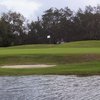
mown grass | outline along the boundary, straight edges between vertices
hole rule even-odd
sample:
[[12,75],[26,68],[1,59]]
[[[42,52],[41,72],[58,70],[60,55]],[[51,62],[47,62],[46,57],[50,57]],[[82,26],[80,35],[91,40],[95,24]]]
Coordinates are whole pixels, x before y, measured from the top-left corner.
[[48,54],[60,55],[65,54],[100,54],[100,48],[52,48],[38,49],[9,49],[5,48],[7,49],[0,49],[0,56],[6,56],[11,55],[9,56],[14,55],[12,56],[21,55],[34,55],[39,54],[37,55],[41,54],[39,55]]
[[26,48],[31,49],[36,48],[34,49],[38,48],[36,49],[41,48],[39,49],[46,48],[99,48],[100,46],[100,41],[98,40],[91,40],[87,41],[82,41],[70,42],[62,44],[48,44],[50,45],[46,44],[42,44],[30,45],[25,45],[17,46],[7,47],[10,49],[28,49]]
[[27,45],[11,47],[4,48],[0,48],[0,66],[5,65],[16,65],[30,64],[28,65],[35,64],[55,64],[58,66],[51,68],[41,68],[35,69],[37,68],[31,69],[6,69],[0,68],[0,75],[37,75],[57,74],[62,75],[99,75],[100,73],[100,41],[78,41],[80,42],[75,42],[62,44],[58,45],[46,45],[48,44],[42,45]]

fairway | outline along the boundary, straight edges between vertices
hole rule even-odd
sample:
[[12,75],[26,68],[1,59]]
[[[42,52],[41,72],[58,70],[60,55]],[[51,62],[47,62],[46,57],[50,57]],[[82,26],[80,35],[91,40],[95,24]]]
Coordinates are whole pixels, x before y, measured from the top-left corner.
[[[13,67],[9,69],[7,68],[3,68],[5,69],[0,68],[0,75],[30,75],[34,74],[38,75],[43,74],[55,74],[70,75],[68,74],[75,75],[87,75],[100,74],[100,42],[98,41],[80,41],[78,42],[66,43],[58,45],[25,45],[12,47],[4,48],[0,48],[0,66],[12,65],[28,65],[41,64],[45,64],[56,65],[55,67],[49,68],[37,68],[39,69],[32,68],[23,69],[25,68],[16,69],[13,69]],[[83,44],[83,48],[82,46]]]
[[29,55],[34,54],[56,54],[54,55],[59,54],[57,55],[62,54],[100,54],[100,48],[51,48],[39,49],[41,48],[37,49],[33,48],[35,49],[0,49],[0,55],[27,55],[31,54]]

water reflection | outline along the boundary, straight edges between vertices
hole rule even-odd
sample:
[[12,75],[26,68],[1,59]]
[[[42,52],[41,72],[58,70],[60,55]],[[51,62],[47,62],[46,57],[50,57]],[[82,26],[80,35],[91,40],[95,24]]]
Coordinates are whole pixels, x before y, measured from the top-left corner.
[[100,76],[83,77],[69,76],[24,76],[20,77],[0,77],[0,100],[99,100],[100,98]]

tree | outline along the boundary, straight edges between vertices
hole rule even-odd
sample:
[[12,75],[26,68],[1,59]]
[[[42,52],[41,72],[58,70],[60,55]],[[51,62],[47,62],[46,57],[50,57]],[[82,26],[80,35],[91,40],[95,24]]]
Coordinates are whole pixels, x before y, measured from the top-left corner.
[[25,20],[24,16],[19,13],[9,11],[8,13],[3,13],[1,20],[2,19],[6,21],[6,22],[10,24],[12,32],[13,32],[14,35],[15,33],[16,38],[15,36],[16,40],[15,38],[15,44],[22,44],[23,42],[23,36],[25,35],[24,32],[24,27],[25,29],[24,24]]
[[0,46],[6,47],[9,46],[13,45],[13,34],[9,23],[2,19],[0,21]]

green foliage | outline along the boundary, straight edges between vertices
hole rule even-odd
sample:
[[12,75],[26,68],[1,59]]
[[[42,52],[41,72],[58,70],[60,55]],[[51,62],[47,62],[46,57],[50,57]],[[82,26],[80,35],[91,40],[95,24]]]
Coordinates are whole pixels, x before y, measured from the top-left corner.
[[[68,7],[59,9],[55,8],[51,8],[45,11],[40,20],[39,16],[37,20],[38,21],[32,21],[31,23],[27,23],[24,17],[24,16],[19,13],[13,12],[11,11],[7,13],[2,14],[0,21],[0,46],[8,46],[15,45],[34,44],[59,44],[65,42],[79,41],[86,40],[100,40],[100,6],[95,7],[89,6],[87,6],[85,10],[80,9],[76,12],[70,10]],[[47,36],[51,36],[50,37],[48,40]]]
[[0,19],[0,46],[2,46],[6,47],[11,45],[13,40],[13,36],[11,28],[9,23],[2,19],[1,21]]

